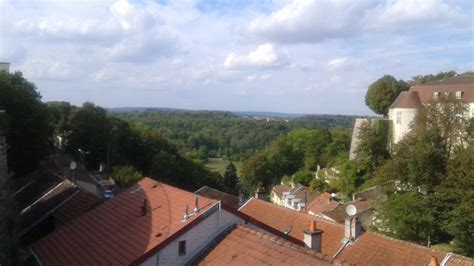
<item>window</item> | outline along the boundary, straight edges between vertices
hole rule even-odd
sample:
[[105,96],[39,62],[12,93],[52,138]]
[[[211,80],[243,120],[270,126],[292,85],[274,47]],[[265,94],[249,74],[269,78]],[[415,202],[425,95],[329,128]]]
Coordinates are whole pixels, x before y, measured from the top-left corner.
[[402,113],[400,110],[398,113],[397,111],[396,118],[396,122],[397,124],[401,124],[401,119]]
[[461,99],[463,95],[463,91],[456,91],[456,95],[455,93],[456,99]]
[[179,241],[179,248],[178,252],[179,256],[185,255],[186,253],[186,241]]

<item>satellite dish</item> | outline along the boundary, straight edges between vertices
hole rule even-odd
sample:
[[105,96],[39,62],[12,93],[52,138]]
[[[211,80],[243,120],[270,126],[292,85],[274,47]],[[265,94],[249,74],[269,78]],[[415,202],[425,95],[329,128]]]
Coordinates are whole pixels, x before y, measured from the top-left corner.
[[333,198],[337,196],[337,194],[333,192],[333,194],[332,192],[330,196],[333,197]]
[[346,211],[347,215],[352,216],[353,216],[357,213],[357,209],[355,205],[351,204],[346,207]]
[[78,164],[74,161],[73,160],[70,164],[70,169],[74,170],[75,168],[76,170],[77,165]]

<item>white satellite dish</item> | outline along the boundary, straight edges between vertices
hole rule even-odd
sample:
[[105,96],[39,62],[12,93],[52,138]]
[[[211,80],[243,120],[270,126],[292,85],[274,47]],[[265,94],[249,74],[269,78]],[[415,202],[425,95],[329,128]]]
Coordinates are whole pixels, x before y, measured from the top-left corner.
[[357,213],[357,209],[355,205],[351,204],[346,207],[346,211],[347,215],[352,216],[353,216]]
[[74,161],[73,160],[70,164],[70,169],[74,170],[75,168],[76,170],[77,165],[78,164]]

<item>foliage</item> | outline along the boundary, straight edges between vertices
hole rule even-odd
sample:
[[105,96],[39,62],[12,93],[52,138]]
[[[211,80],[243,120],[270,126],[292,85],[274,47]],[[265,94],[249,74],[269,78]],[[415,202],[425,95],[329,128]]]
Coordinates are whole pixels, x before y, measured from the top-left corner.
[[311,115],[294,118],[281,118],[261,119],[245,116],[239,116],[229,112],[207,111],[169,111],[149,110],[142,112],[136,112],[114,113],[119,117],[132,122],[142,122],[155,128],[163,135],[172,140],[180,152],[188,155],[188,157],[203,160],[209,157],[223,157],[235,161],[248,158],[257,152],[266,149],[278,136],[298,128],[334,128],[338,127],[351,128],[354,116],[330,115]]
[[412,78],[409,82],[412,84],[421,84],[430,82],[435,81],[442,80],[446,78],[450,78],[455,76],[457,75],[456,71],[450,70],[452,71],[440,72],[435,75],[431,74],[427,75],[419,75],[412,77]]
[[223,187],[225,192],[236,195],[238,194],[238,189],[239,189],[238,185],[239,181],[237,174],[237,170],[235,166],[232,162],[229,162],[229,163],[226,168],[223,178]]
[[299,183],[303,185],[308,186],[315,177],[314,178],[314,173],[310,172],[306,170],[298,170],[294,175],[293,179],[295,183]]
[[384,120],[369,120],[361,125],[358,144],[355,152],[356,156],[357,165],[361,171],[365,171],[368,175],[369,178],[375,169],[391,156],[390,155],[387,148],[388,144],[388,123]]
[[62,133],[67,127],[67,120],[70,113],[75,107],[70,104],[69,102],[59,101],[52,101],[46,103],[47,110],[48,114],[48,118],[50,125],[50,127],[54,129],[54,133],[59,134],[57,133]]
[[132,166],[128,165],[126,166],[122,166],[114,167],[112,172],[112,176],[114,179],[117,185],[121,188],[125,188],[135,183],[144,177],[143,176],[143,175]]
[[324,179],[320,178],[316,178],[312,179],[309,185],[310,189],[314,191],[324,192],[328,190],[329,188],[328,184],[326,183]]
[[389,107],[400,93],[401,91],[408,90],[408,84],[401,80],[398,81],[393,77],[389,75],[384,75],[369,86],[368,90],[365,97],[365,102],[368,107],[373,111],[378,114],[386,116],[388,112]]
[[5,110],[8,118],[8,126],[9,130],[6,139],[9,147],[7,151],[9,169],[19,176],[33,170],[37,167],[41,159],[51,151],[51,147],[48,143],[48,138],[51,132],[48,121],[48,117],[46,107],[41,101],[41,97],[35,85],[24,78],[21,72],[16,72],[11,74],[1,70],[0,75],[0,110]]

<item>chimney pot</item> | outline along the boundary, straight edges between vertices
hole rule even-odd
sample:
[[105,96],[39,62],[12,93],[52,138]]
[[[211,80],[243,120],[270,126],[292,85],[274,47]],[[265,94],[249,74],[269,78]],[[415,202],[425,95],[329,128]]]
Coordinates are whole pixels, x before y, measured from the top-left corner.
[[318,229],[316,229],[316,221],[310,221],[309,228],[309,230],[305,230],[303,231],[304,235],[304,239],[305,246],[309,248],[318,252],[321,252],[322,240],[322,231]]
[[198,213],[200,212],[199,203],[199,197],[200,196],[196,195],[195,200],[195,204],[194,213]]
[[182,219],[183,222],[189,219],[188,209],[188,205],[186,205],[185,208],[185,213]]
[[438,262],[437,258],[435,256],[431,256],[431,257],[430,261],[429,266],[437,266],[439,265]]

